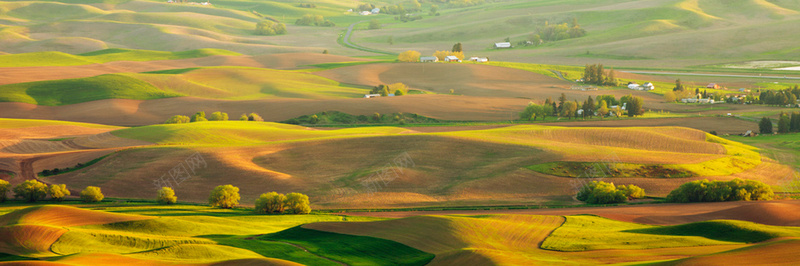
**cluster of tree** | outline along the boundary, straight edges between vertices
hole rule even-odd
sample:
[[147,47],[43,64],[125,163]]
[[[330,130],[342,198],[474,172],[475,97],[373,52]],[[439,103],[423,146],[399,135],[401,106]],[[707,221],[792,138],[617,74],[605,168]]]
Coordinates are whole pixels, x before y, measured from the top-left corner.
[[[181,115],[176,115],[170,118],[163,123],[168,124],[176,124],[197,122],[214,121],[228,121],[229,117],[227,113],[217,111],[213,113],[207,117],[204,111],[200,111],[191,116],[192,117]],[[265,121],[262,117],[256,113],[251,113],[249,114],[242,114],[239,118],[240,121]]]
[[[782,112],[779,117],[778,124],[778,129],[777,133],[781,133],[800,132],[800,112],[792,112],[791,114]],[[759,123],[759,130],[761,134],[773,134],[773,124],[771,119],[767,117],[762,117]]]
[[542,26],[537,27],[536,32],[529,35],[527,39],[530,44],[537,45],[547,42],[582,37],[586,35],[586,31],[578,24],[577,19],[574,17],[571,24],[565,22],[560,24],[556,24],[552,25],[547,22]]
[[316,8],[317,6],[315,4],[311,3],[300,3],[302,4],[298,4],[297,6],[303,8]]
[[403,52],[398,55],[398,61],[403,62],[418,62],[421,55],[421,53],[416,51],[410,50]]
[[[259,213],[271,213],[306,214],[311,212],[310,204],[308,196],[300,193],[290,193],[285,195],[274,192],[262,194],[255,202],[255,211]],[[239,194],[239,188],[229,184],[217,186],[213,189],[209,198],[209,204],[213,207],[232,208],[238,205],[241,198]],[[161,197],[161,191],[165,191],[167,195],[171,189],[165,187],[158,193]]]
[[331,22],[330,20],[326,20],[322,15],[306,14],[304,16],[300,18],[295,21],[295,25],[306,26],[315,26],[330,27],[334,27],[335,23]]
[[273,35],[282,35],[287,33],[287,30],[285,24],[277,22],[270,20],[263,20],[258,22],[255,29],[255,34],[258,35],[272,36]]
[[[433,53],[433,56],[437,57],[439,61],[444,61],[445,57],[450,56],[454,56],[460,59],[461,60],[463,60],[465,56],[464,55],[463,51],[437,51]],[[457,47],[460,48],[460,47],[461,46]],[[456,48],[455,46],[454,49]]]
[[396,113],[382,115],[372,116],[380,118],[376,120],[364,115],[353,115],[336,111],[326,111],[309,115],[305,115],[287,120],[281,122],[283,123],[300,125],[301,124],[325,124],[329,125],[334,124],[360,124],[383,123],[397,123],[401,124],[412,123],[438,123],[441,121],[416,114]]
[[633,199],[643,198],[645,195],[644,189],[634,185],[626,185],[615,186],[614,184],[600,181],[593,181],[586,184],[578,191],[576,198],[589,204],[604,204],[623,203]]
[[550,98],[546,99],[543,105],[539,105],[531,103],[519,114],[521,119],[526,120],[534,120],[541,117],[543,120],[547,115],[571,118],[580,116],[584,118],[591,117],[596,115],[603,117],[613,114],[618,117],[622,115],[623,111],[620,106],[625,105],[627,110],[627,115],[631,117],[644,114],[643,98],[630,95],[621,97],[619,101],[612,95],[600,95],[593,99],[589,96],[581,105],[577,100],[569,101],[563,92],[556,103]]
[[382,84],[374,87],[370,90],[370,94],[379,94],[382,96],[387,96],[392,93],[396,96],[402,96],[408,93],[408,88],[405,84],[401,83],[393,83],[395,84],[386,85]]
[[367,3],[363,3],[358,6],[357,7],[355,10],[360,12],[361,11],[370,11],[377,7],[376,6],[372,4]]
[[[36,180],[26,180],[13,188],[14,197],[28,202],[34,202],[45,199],[45,197],[50,196],[52,200],[59,201],[63,201],[65,197],[71,195],[65,184],[51,184],[50,186]],[[99,187],[88,186],[87,188],[82,191],[80,195],[82,200],[85,202],[98,202],[104,199]],[[4,180],[0,180],[0,202],[7,200],[6,195],[10,188],[10,183]]]
[[762,104],[773,105],[792,105],[797,104],[797,99],[800,98],[800,89],[796,85],[794,88],[777,91],[769,90],[763,90],[759,96],[758,103]]
[[433,16],[438,16],[441,14],[438,11],[438,5],[431,5],[428,15]]
[[255,202],[255,211],[259,213],[274,214],[279,214],[283,213],[292,214],[308,214],[311,210],[308,196],[300,193],[290,193],[286,195],[275,192],[261,194],[260,196]]
[[594,65],[586,65],[584,71],[583,82],[587,84],[603,85],[610,86],[619,86],[619,80],[615,76],[615,71],[612,69],[608,71],[604,71],[604,66],[601,64]]
[[429,0],[428,2],[447,4],[449,6],[457,8],[462,7],[466,7],[480,5],[485,3],[485,0]]
[[385,6],[380,9],[382,13],[393,15],[404,15],[410,13],[417,12],[421,11],[421,5],[419,1],[415,0],[412,0],[401,3],[395,5]]
[[682,184],[681,186],[669,193],[666,199],[669,202],[677,202],[681,203],[694,202],[707,202],[764,200],[770,200],[775,196],[770,186],[758,181],[750,180],[742,180],[737,178],[729,181],[720,181],[698,180]]
[[399,15],[394,17],[395,20],[398,20],[404,22],[414,21],[419,20],[423,18],[421,15],[417,14],[412,14],[406,13],[408,14]]

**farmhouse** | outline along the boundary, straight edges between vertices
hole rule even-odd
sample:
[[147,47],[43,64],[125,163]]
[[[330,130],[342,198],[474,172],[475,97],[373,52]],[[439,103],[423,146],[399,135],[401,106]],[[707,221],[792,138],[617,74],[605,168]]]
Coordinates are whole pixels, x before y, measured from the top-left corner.
[[471,61],[483,63],[483,62],[487,62],[490,60],[486,57],[482,57],[484,58],[478,57],[471,57],[469,60]]
[[649,82],[642,84],[643,90],[653,90],[655,89],[654,85],[650,82]]
[[371,10],[370,13],[373,14],[378,14],[380,13],[380,9],[379,8],[375,8]]
[[434,56],[424,56],[420,57],[420,62],[438,62],[438,58]]
[[630,82],[628,85],[628,88],[634,90],[642,90],[640,85],[634,82]]
[[365,16],[373,14],[369,11],[361,11],[359,14]]
[[462,62],[462,60],[455,56],[451,56],[453,55],[450,56],[446,56],[444,60],[446,62]]
[[502,42],[498,43],[495,43],[494,46],[495,49],[499,49],[512,48],[511,43],[509,42]]
[[364,98],[370,98],[381,97],[381,94],[365,94]]
[[714,89],[718,89],[721,87],[717,84],[715,83],[711,83],[705,88]]

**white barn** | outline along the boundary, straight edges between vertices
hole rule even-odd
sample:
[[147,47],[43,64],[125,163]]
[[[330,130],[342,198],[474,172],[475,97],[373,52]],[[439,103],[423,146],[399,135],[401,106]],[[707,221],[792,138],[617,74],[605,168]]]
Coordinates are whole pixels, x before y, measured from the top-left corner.
[[495,43],[494,46],[495,49],[507,48],[511,48],[512,47],[510,42],[502,42],[498,43]]

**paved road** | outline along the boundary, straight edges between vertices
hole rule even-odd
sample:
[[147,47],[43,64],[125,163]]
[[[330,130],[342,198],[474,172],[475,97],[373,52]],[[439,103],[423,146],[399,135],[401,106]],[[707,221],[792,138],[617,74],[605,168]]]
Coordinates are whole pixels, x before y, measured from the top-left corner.
[[800,80],[800,77],[782,76],[771,76],[749,75],[723,74],[694,73],[665,72],[647,71],[620,71],[623,72],[637,74],[642,74],[665,75],[670,75],[693,76],[698,76],[721,77],[729,77],[752,78],[779,79],[785,79]]

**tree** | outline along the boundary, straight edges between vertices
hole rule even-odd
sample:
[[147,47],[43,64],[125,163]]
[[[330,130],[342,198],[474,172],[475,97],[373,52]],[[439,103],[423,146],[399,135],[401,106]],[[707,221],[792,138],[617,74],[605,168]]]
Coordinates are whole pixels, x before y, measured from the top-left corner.
[[644,189],[634,185],[619,185],[621,186],[617,186],[617,189],[623,192],[626,196],[628,200],[643,198],[645,196],[645,192]]
[[557,110],[559,113],[560,114],[563,109],[565,103],[567,99],[566,100],[566,96],[563,92],[558,99],[558,101],[559,101]]
[[729,181],[710,181],[706,179],[702,180],[697,180],[685,183],[669,193],[666,199],[669,202],[677,202],[681,203],[692,202],[706,202],[737,201],[742,200],[746,201],[755,200],[770,200],[775,196],[770,186],[758,181],[750,180],[742,180],[737,178]]
[[638,115],[642,115],[644,113],[643,106],[644,101],[641,97],[633,96],[629,95],[629,99],[627,103],[626,108],[628,112],[628,116],[631,117]]
[[191,121],[190,117],[181,115],[176,115],[174,116],[173,116],[164,122],[166,124],[173,124],[188,123]]
[[371,19],[369,23],[369,29],[380,29],[381,27],[381,23],[376,19]]
[[607,104],[605,100],[602,100],[599,105],[599,107],[597,110],[598,115],[602,118],[603,117],[604,117],[609,113],[609,109]]
[[51,184],[49,187],[47,192],[52,199],[58,201],[63,201],[64,197],[68,196],[72,193],[67,189],[65,184]]
[[263,20],[258,22],[255,29],[255,34],[258,35],[272,36],[273,35],[282,35],[287,33],[286,27],[284,23],[279,23],[269,20]]
[[671,91],[667,91],[664,95],[664,98],[665,102],[670,103],[675,102],[677,99],[677,97],[675,93]]
[[248,115],[248,121],[254,121],[263,122],[264,120],[260,115],[254,112]]
[[173,189],[169,187],[163,187],[158,191],[157,200],[158,204],[163,204],[167,205],[176,203],[177,199],[177,198]]
[[462,52],[463,54],[463,48],[461,43],[459,43],[461,42],[454,44],[451,51],[454,52]]
[[285,195],[274,192],[267,193],[261,194],[259,198],[255,201],[255,211],[259,213],[266,213],[270,214],[277,213],[284,213],[285,205],[287,198]]
[[229,184],[225,185],[218,186],[213,189],[209,198],[209,204],[213,207],[218,207],[230,209],[238,205],[240,198],[239,192],[239,188]]
[[682,92],[685,91],[685,87],[682,84],[680,79],[677,79],[675,82],[676,85],[675,86],[673,89],[673,91],[678,91]]
[[375,112],[372,117],[372,118],[375,122],[379,122],[381,121],[381,117],[382,117],[380,113],[376,112]]
[[401,96],[405,95],[405,92],[403,90],[399,89],[397,89],[396,91],[395,89],[394,95],[397,96]]
[[782,112],[779,119],[778,124],[778,133],[789,133],[790,131],[790,120],[789,116],[785,113]]
[[95,186],[88,186],[80,193],[80,197],[82,201],[87,203],[96,202],[100,202],[105,197],[102,193],[100,188]]
[[608,183],[600,181],[593,181],[586,184],[581,188],[576,196],[578,200],[591,204],[605,204],[626,202],[628,198],[626,191],[620,190],[615,187],[613,183]]
[[793,112],[791,116],[790,123],[790,131],[793,132],[800,132],[800,112]]
[[241,121],[249,121],[249,118],[247,114],[242,114],[239,119]]
[[7,181],[0,179],[0,203],[5,202],[7,199],[7,194],[10,189],[10,183]]
[[308,196],[300,193],[290,193],[286,195],[286,199],[285,204],[287,213],[296,214],[307,214],[311,212],[310,204]]
[[583,112],[582,115],[584,118],[593,116],[594,115],[595,105],[594,100],[590,95],[587,100],[586,99],[582,107]]
[[560,115],[563,117],[567,117],[570,119],[576,115],[577,109],[577,103],[570,101],[566,102],[565,102],[561,110]]
[[773,133],[773,125],[771,119],[770,119],[767,117],[762,117],[762,118],[759,123],[759,130],[761,134],[769,134]]
[[15,198],[20,198],[24,200],[29,202],[33,202],[44,199],[47,194],[48,189],[47,185],[36,180],[27,180],[22,183],[16,186],[13,190],[15,194]]
[[410,50],[403,52],[398,55],[398,60],[402,62],[418,62],[421,54],[419,52],[411,50]]
[[206,119],[205,114],[203,111],[199,111],[201,112],[198,112],[191,117],[190,122],[199,122],[208,121],[208,119]]
[[225,113],[217,111],[217,112],[212,113],[208,118],[209,121],[227,121],[228,119],[229,118],[227,113]]

